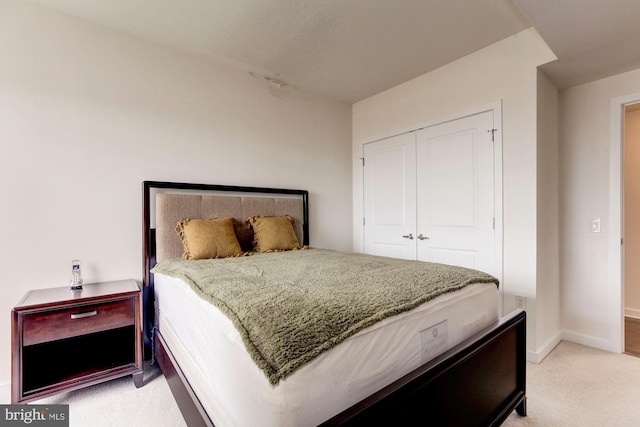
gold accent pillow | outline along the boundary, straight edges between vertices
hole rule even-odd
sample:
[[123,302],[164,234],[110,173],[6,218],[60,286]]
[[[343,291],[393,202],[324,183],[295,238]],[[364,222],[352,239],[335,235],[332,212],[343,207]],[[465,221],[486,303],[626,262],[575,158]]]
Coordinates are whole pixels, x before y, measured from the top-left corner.
[[256,251],[261,253],[268,252],[284,251],[303,248],[298,241],[293,226],[294,219],[287,215],[278,217],[258,216],[249,217],[247,221],[252,226],[254,234],[254,246]]
[[242,256],[243,253],[235,233],[234,228],[233,218],[220,218],[218,219],[182,219],[177,223],[176,230],[181,239],[184,250],[182,258],[187,259],[197,259],[220,258]]

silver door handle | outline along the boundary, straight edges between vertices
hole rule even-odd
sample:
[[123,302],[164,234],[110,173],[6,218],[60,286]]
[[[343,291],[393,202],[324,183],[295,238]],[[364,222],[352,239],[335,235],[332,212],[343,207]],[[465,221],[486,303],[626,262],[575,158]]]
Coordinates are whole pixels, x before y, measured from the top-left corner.
[[406,238],[407,238],[411,240],[415,239],[414,238],[414,235],[411,233],[407,234],[409,235],[404,235],[401,237]]
[[416,237],[420,240],[428,240],[429,238],[429,237],[422,235],[424,234],[420,234]]

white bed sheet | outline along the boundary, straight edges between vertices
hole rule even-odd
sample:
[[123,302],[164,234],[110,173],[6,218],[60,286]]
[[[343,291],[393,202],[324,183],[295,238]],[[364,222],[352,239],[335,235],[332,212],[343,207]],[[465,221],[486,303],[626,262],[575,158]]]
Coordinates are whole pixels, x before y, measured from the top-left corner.
[[241,338],[231,321],[214,306],[201,298],[182,280],[155,273],[155,293],[159,310],[159,329],[205,409],[216,426],[261,426],[265,427],[314,426],[349,407],[498,320],[499,306],[498,290],[495,284],[472,284],[461,290],[443,295],[410,311],[384,320],[362,331],[303,366],[277,385],[273,386],[247,353]]

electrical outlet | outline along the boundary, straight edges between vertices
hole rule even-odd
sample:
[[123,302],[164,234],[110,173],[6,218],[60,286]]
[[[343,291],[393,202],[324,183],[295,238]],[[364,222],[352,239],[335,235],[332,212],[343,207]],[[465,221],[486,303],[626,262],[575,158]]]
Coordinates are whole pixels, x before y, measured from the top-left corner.
[[596,218],[591,220],[591,232],[594,233],[600,233],[601,231],[601,222],[600,218]]
[[515,296],[515,302],[516,308],[526,310],[526,298],[522,296]]

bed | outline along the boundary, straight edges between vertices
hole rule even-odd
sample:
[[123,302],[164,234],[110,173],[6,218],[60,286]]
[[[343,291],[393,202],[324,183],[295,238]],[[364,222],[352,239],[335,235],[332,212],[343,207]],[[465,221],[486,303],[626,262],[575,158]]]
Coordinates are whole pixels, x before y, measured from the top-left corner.
[[[525,313],[520,310],[498,319],[496,284],[475,282],[426,301],[417,301],[413,307],[366,324],[294,368],[269,372],[251,350],[254,341],[247,341],[243,329],[236,324],[236,308],[211,304],[189,281],[196,273],[173,277],[170,270],[157,269],[184,251],[182,242],[175,232],[175,224],[183,218],[214,218],[231,217],[240,220],[253,216],[290,216],[298,242],[309,246],[308,192],[295,190],[146,181],[143,185],[143,245],[146,335],[157,361],[169,384],[188,425],[292,425],[369,425],[373,424],[422,425],[427,421],[436,425],[500,425],[514,409],[521,415],[526,415],[525,373]],[[302,270],[314,270],[314,261],[343,255],[316,248],[305,250],[269,253],[229,259],[223,270],[266,271],[279,257],[287,265],[305,265]],[[371,261],[365,255],[350,254],[349,263]]]

